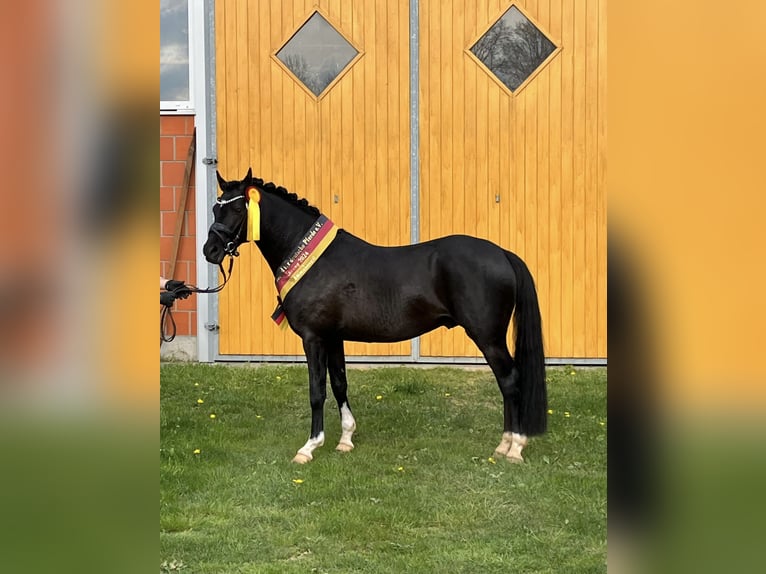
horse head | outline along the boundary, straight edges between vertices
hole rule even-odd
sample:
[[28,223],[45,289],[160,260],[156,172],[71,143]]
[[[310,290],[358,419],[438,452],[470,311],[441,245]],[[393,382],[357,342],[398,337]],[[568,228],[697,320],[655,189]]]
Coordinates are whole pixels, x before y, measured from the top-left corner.
[[208,262],[219,265],[226,255],[238,255],[237,247],[246,241],[248,190],[253,184],[252,169],[250,169],[241,181],[226,181],[217,170],[216,172],[218,183],[222,193],[217,199],[213,209],[214,221],[209,229],[208,238],[203,248],[203,252]]

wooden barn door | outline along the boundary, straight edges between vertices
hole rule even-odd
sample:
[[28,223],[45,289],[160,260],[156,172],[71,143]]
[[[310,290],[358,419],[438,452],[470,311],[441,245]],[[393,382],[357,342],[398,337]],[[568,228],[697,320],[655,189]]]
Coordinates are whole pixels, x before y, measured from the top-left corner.
[[[420,187],[421,241],[459,232],[492,240],[524,258],[536,279],[541,305],[548,358],[606,358],[605,72],[606,0],[533,0],[507,1],[420,0]],[[479,354],[462,329],[439,330],[420,339],[422,357],[471,357]],[[541,63],[524,63],[531,47]],[[527,69],[512,70],[513,59],[522,61]],[[520,35],[532,35],[525,46],[519,47]],[[529,24],[544,36],[539,38]],[[504,24],[493,28],[504,16]]]
[[[256,176],[274,182],[306,198],[340,226],[372,242],[388,246],[410,243],[409,94],[409,15],[407,5],[395,0],[382,1],[300,0],[229,0],[215,2],[217,134],[219,169],[226,179],[241,178],[251,165]],[[272,276],[256,248],[243,245],[231,282],[219,295],[219,351],[220,355],[295,356],[304,354],[300,341],[291,331],[280,331],[269,318],[277,300]],[[410,342],[389,345],[346,344],[349,355],[410,356]],[[331,46],[322,63],[313,60],[322,46]]]

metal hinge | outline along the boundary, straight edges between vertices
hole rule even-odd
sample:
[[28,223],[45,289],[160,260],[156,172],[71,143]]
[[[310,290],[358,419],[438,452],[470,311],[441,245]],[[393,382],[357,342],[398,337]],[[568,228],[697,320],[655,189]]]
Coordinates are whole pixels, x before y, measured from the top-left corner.
[[206,157],[202,159],[202,163],[205,165],[217,165],[217,162],[218,164],[217,158],[214,158]]
[[217,332],[220,328],[218,324],[214,323],[206,323],[204,326],[206,330],[213,332]]

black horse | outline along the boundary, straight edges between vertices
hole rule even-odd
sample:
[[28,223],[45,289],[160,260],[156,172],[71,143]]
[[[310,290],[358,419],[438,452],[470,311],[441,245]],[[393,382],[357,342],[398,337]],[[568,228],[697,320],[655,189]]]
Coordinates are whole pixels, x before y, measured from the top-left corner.
[[[302,464],[313,459],[313,451],[324,443],[323,408],[326,397],[326,375],[329,370],[331,386],[340,411],[342,432],[337,451],[353,450],[352,435],[356,427],[347,398],[344,341],[391,342],[407,340],[443,326],[449,328],[461,325],[482,352],[497,380],[504,402],[504,432],[496,453],[513,461],[522,461],[521,452],[529,436],[545,433],[547,420],[547,398],[541,318],[534,281],[525,263],[516,255],[488,241],[468,236],[451,236],[399,248],[373,245],[341,229],[318,259],[280,302],[291,329],[301,337],[308,363],[312,421],[309,439],[293,460]],[[209,262],[220,265],[226,255],[237,255],[237,247],[246,241],[249,194],[255,188],[260,202],[260,238],[255,242],[275,276],[279,277],[298,245],[303,245],[322,214],[317,209],[285,189],[252,177],[251,169],[242,181],[227,181],[217,174],[222,193],[213,209],[214,219],[203,252]],[[512,315],[514,319],[515,357],[511,356],[505,339]]]

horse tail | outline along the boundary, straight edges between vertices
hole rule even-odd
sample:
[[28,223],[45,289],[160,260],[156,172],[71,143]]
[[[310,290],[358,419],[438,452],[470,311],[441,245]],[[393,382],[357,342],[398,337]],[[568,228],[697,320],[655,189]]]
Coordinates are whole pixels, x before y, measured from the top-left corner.
[[515,345],[514,358],[519,372],[520,402],[520,426],[524,434],[530,436],[545,433],[547,425],[547,397],[544,350],[541,315],[534,280],[527,266],[521,258],[506,250],[506,255],[514,271],[517,280],[516,297],[514,315],[514,337]]

